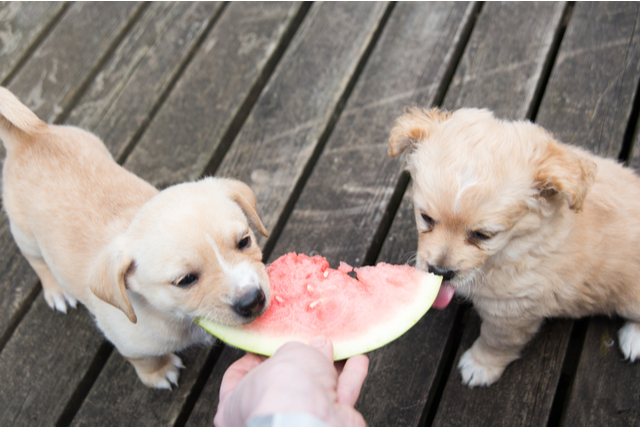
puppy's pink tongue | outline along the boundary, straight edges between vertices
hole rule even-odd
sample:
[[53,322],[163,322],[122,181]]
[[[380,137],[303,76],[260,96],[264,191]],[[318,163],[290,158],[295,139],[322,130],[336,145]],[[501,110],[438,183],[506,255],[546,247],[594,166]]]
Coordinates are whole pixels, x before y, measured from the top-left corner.
[[455,292],[455,288],[450,285],[445,285],[441,285],[437,296],[432,306],[437,309],[442,309],[446,308],[452,299]]

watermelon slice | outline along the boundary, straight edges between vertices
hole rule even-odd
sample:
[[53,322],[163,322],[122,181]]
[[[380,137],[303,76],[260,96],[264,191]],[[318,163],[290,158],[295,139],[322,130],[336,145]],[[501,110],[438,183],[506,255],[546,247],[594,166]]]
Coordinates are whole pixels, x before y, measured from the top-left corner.
[[[323,335],[333,342],[335,360],[340,360],[376,349],[397,338],[413,326],[426,312],[436,299],[442,278],[406,265],[393,265],[381,263],[373,267],[354,268],[343,262],[337,269],[331,269],[326,259],[318,255],[311,257],[301,254],[289,253],[277,259],[267,269],[271,283],[272,297],[271,305],[265,313],[250,324],[239,327],[232,327],[215,323],[204,319],[196,319],[197,323],[210,333],[228,344],[253,353],[271,356],[283,343],[294,340],[308,342],[312,337]],[[352,271],[356,273],[358,281],[349,275]]]

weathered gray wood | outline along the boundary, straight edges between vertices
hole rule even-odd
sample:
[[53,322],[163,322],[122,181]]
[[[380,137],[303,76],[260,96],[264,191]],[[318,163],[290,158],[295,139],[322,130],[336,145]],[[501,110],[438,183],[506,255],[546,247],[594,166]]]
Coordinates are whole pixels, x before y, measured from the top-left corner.
[[433,424],[435,426],[546,426],[550,412],[570,334],[572,322],[567,320],[553,320],[544,325],[536,336],[523,350],[522,357],[508,366],[500,380],[487,388],[470,388],[463,384],[456,366],[462,353],[471,346],[480,333],[480,319],[475,312],[472,312],[460,345],[460,351],[456,357]]
[[[53,425],[60,415],[71,396],[78,382],[86,372],[96,351],[55,351],[59,349],[70,348],[80,341],[89,348],[96,348],[104,341],[101,335],[96,329],[91,318],[83,307],[72,311],[66,316],[51,310],[46,304],[43,298],[39,298],[25,317],[0,355],[0,376],[2,383],[0,390],[0,424],[16,426]],[[48,333],[39,334],[33,332],[47,329]]]
[[[71,7],[64,16],[25,64],[23,72],[10,82],[9,89],[24,102],[36,110],[40,117],[55,120],[60,117],[63,109],[58,107],[64,105],[84,80],[90,79],[90,73],[109,52],[110,47],[118,38],[130,20],[134,19],[141,6],[134,3],[121,4],[82,4]],[[19,252],[11,236],[6,216],[3,210],[0,217],[0,270],[20,272],[15,275],[11,274],[3,275],[0,281],[0,345],[5,342],[17,317],[26,310],[26,306],[32,299],[38,285],[37,278]],[[4,146],[0,146],[0,158],[4,159]],[[77,34],[95,34],[96,37],[81,37]]]
[[[472,6],[465,4],[403,4],[397,6],[352,94],[287,223],[274,249],[273,257],[292,251],[307,253],[314,251],[320,253],[336,266],[339,259],[355,265],[361,264],[373,238],[373,233],[380,221],[395,187],[398,174],[403,166],[400,159],[390,159],[387,155],[387,139],[394,120],[410,104],[428,105],[432,103],[445,76],[472,11]],[[260,187],[280,185],[268,178]]]
[[236,122],[245,112],[272,69],[280,45],[288,42],[306,8],[302,3],[232,3],[227,8],[216,25],[203,43],[201,50],[192,62],[125,163],[126,167],[157,186],[162,187],[200,177],[221,146],[230,142],[223,140],[231,128],[239,126]]
[[225,347],[217,361],[213,371],[209,377],[206,384],[201,393],[200,397],[195,406],[186,424],[187,427],[195,427],[211,425],[214,417],[216,413],[219,400],[219,390],[223,375],[228,367],[245,353],[235,348]]
[[142,384],[138,379],[133,366],[118,354],[112,354],[94,385],[80,410],[73,419],[72,426],[96,426],[100,425],[109,426],[129,425],[144,426],[170,426],[174,425],[190,392],[199,374],[199,370],[192,367],[202,367],[209,353],[193,347],[179,354],[184,364],[190,368],[181,371],[180,386],[170,391],[150,389]]
[[615,3],[611,2],[589,3],[578,2],[575,6],[552,73],[549,88],[545,91],[537,121],[554,130],[554,135],[562,141],[582,146],[601,156],[617,158],[621,152],[623,137],[632,107],[633,98],[637,88],[640,63],[639,37],[637,33],[640,16],[638,3]]
[[218,170],[217,175],[237,178],[249,184],[255,192],[263,223],[268,230],[272,231],[282,214],[298,182],[302,178],[326,128],[332,123],[334,113],[342,99],[362,56],[379,26],[387,5],[383,3],[317,3],[312,6],[305,20],[279,64]]
[[64,10],[66,5],[62,2],[3,2],[0,6],[0,84],[4,82],[20,63],[26,59],[35,43],[44,36],[51,23],[55,21]]
[[115,158],[121,158],[136,136],[147,124],[171,85],[191,58],[191,54],[222,9],[222,4],[213,2],[159,2],[150,5],[98,74],[65,122],[90,130],[100,136]]
[[621,319],[614,320],[603,316],[590,319],[585,341],[567,411],[564,415],[562,425],[573,426],[623,426],[640,425],[640,386],[640,369],[637,362],[633,364],[623,361],[619,346],[617,331],[624,324]]

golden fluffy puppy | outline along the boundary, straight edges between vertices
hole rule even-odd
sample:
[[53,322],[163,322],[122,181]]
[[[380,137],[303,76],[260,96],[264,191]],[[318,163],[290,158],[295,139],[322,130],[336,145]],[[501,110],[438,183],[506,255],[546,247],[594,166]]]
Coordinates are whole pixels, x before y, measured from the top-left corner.
[[530,122],[497,120],[488,110],[463,109],[450,113],[437,110],[410,109],[396,121],[389,140],[389,154],[395,157],[408,148],[407,167],[413,178],[413,199],[419,237],[417,267],[444,276],[438,301],[444,307],[454,293],[473,302],[482,319],[481,334],[470,349],[464,353],[458,365],[464,382],[470,386],[487,386],[498,380],[509,363],[518,358],[522,347],[535,335],[546,316],[578,317],[595,314],[617,314],[628,320],[619,333],[621,351],[632,362],[640,355],[640,180],[633,172],[611,160],[597,157],[583,150],[555,141],[550,133]]
[[143,383],[151,387],[170,388],[170,383],[176,384],[182,363],[174,353],[190,345],[211,341],[210,335],[193,322],[194,317],[203,317],[230,325],[246,324],[267,309],[270,299],[269,281],[250,225],[264,236],[268,234],[257,215],[255,197],[249,187],[239,181],[210,178],[174,186],[161,192],[115,163],[103,143],[95,136],[76,127],[47,125],[5,88],[0,88],[0,136],[7,150],[3,171],[3,202],[16,243],[40,278],[48,305],[63,312],[79,300],[90,310],[100,328],[121,354],[131,362]]

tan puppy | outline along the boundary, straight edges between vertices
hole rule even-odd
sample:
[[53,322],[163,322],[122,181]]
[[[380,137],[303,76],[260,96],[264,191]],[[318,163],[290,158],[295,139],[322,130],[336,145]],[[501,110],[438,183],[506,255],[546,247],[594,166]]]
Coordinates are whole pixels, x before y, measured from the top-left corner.
[[133,365],[144,385],[170,389],[170,383],[176,384],[182,363],[173,353],[195,343],[209,342],[211,337],[192,321],[197,315],[229,325],[247,324],[267,308],[270,300],[270,286],[260,251],[249,225],[264,235],[268,234],[257,215],[255,198],[249,187],[238,181],[210,178],[174,186],[161,192],[115,163],[103,143],[95,136],[76,127],[48,125],[39,119],[8,90],[0,87],[0,136],[7,150],[3,173],[3,202],[15,241],[40,278],[46,300],[51,307],[66,312],[67,303],[74,308],[79,300],[90,310],[103,333]]
[[640,248],[640,180],[633,172],[611,160],[600,158],[579,149],[555,141],[550,133],[530,122],[499,121],[487,110],[463,109],[451,113],[411,109],[397,120],[389,141],[389,154],[394,157],[410,147],[407,163],[413,178],[413,199],[419,236],[417,266],[446,278],[437,302],[443,307],[454,293],[472,301],[483,321],[480,336],[462,357],[458,366],[464,382],[470,386],[486,386],[498,380],[507,365],[518,357],[521,350],[537,331],[546,316],[578,317],[595,314],[617,314],[629,320],[619,333],[620,346],[625,358],[633,361],[640,356]]

